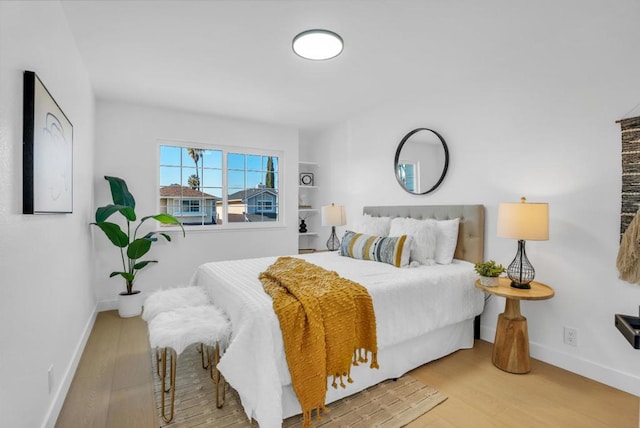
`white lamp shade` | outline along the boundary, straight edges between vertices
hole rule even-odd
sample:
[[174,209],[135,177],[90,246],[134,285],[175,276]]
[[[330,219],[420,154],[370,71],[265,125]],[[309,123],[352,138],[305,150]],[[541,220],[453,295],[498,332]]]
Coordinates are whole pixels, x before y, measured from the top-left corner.
[[497,232],[497,236],[521,240],[549,240],[549,212],[547,203],[533,203],[521,202],[519,203],[500,203],[498,211]]
[[321,211],[322,225],[325,226],[341,226],[346,224],[346,216],[344,206],[332,204],[328,206],[323,206]]
[[340,54],[343,48],[343,40],[339,35],[331,31],[319,29],[305,31],[299,34],[293,39],[293,49],[296,54],[303,58],[313,60],[325,60],[333,58]]

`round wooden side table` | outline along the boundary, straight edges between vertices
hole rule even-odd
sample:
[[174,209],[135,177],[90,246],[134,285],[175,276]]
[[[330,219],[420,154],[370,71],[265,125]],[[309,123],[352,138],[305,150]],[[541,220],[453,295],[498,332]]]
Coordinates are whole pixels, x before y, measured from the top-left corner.
[[527,319],[520,313],[520,300],[543,300],[552,298],[555,293],[551,287],[532,280],[530,289],[518,289],[510,286],[511,282],[510,278],[500,277],[497,286],[489,287],[481,285],[479,280],[476,281],[476,287],[488,293],[500,296],[505,298],[505,311],[498,316],[492,359],[493,364],[500,369],[512,373],[524,374],[530,372],[529,340],[528,336]]

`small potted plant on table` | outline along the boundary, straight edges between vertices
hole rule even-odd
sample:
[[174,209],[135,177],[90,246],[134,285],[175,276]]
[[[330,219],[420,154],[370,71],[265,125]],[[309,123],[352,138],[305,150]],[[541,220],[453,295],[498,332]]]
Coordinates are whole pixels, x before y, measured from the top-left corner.
[[498,277],[507,270],[505,268],[502,264],[496,264],[495,260],[491,260],[481,263],[476,263],[474,269],[480,276],[480,284],[484,286],[490,287],[498,285]]
[[[118,295],[118,312],[121,317],[130,317],[139,315],[142,311],[142,301],[140,290],[134,290],[133,287],[138,271],[153,263],[157,263],[157,260],[140,260],[150,249],[152,244],[158,240],[157,235],[164,237],[168,241],[172,240],[168,234],[156,231],[152,231],[141,237],[137,237],[138,229],[147,219],[153,219],[163,224],[177,225],[182,229],[183,237],[186,233],[181,223],[174,217],[168,214],[159,214],[142,217],[132,233],[131,223],[136,221],[135,200],[133,196],[128,190],[126,183],[122,178],[107,176],[103,177],[109,182],[113,203],[96,209],[95,222],[91,224],[100,228],[111,242],[120,249],[122,261],[122,271],[111,272],[110,277],[119,276],[125,279],[126,289]],[[122,230],[119,225],[106,220],[116,212],[120,213],[126,221],[126,230]]]

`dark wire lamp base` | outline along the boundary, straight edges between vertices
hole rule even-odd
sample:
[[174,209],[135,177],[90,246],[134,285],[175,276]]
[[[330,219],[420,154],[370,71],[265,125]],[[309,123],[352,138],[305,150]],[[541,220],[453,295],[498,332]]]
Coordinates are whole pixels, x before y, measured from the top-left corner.
[[535,278],[535,270],[526,256],[525,247],[525,240],[518,240],[518,250],[514,259],[508,267],[507,272],[508,277],[512,280],[511,287],[521,289],[531,289],[530,282]]
[[335,226],[332,226],[332,231],[330,236],[326,244],[329,251],[335,251],[339,249],[340,247],[340,241],[337,236],[335,232]]

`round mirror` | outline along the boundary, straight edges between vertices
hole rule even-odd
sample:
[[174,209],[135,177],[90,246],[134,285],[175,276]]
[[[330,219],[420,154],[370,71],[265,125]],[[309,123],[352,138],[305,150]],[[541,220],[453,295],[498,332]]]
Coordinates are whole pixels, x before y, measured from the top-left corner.
[[449,155],[446,143],[442,136],[435,131],[425,128],[418,128],[408,133],[401,141],[396,151],[394,162],[395,175],[401,186],[408,192],[414,194],[426,194],[435,190],[442,182],[448,169]]

